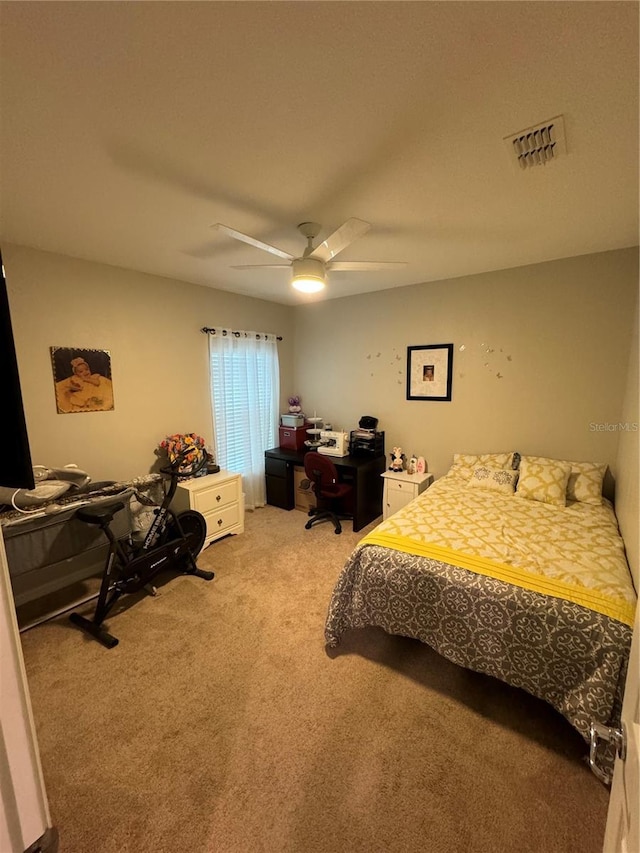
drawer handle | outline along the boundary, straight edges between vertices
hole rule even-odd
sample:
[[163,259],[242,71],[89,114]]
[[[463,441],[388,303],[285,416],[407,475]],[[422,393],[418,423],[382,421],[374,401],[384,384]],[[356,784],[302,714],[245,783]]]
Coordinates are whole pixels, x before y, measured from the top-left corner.
[[220,526],[223,524],[223,520],[222,519],[218,519],[217,523],[219,527]]
[[218,494],[216,497],[216,501],[219,502],[221,499],[221,495]]

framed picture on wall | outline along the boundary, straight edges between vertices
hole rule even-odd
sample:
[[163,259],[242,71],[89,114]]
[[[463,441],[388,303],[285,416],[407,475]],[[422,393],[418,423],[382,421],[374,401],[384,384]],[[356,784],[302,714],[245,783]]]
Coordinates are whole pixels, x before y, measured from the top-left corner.
[[407,348],[407,400],[440,401],[450,401],[452,396],[452,386],[453,344],[411,346]]
[[72,347],[50,347],[51,353],[57,413],[103,412],[115,409],[111,373],[111,360],[109,351]]

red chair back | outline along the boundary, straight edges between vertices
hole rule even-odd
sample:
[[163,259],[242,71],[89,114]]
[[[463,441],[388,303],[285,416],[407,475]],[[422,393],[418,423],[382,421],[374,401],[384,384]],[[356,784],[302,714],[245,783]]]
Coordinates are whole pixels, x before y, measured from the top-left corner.
[[329,457],[309,450],[304,457],[304,466],[306,475],[315,485],[316,494],[328,497],[334,496],[338,490],[338,473],[336,467]]

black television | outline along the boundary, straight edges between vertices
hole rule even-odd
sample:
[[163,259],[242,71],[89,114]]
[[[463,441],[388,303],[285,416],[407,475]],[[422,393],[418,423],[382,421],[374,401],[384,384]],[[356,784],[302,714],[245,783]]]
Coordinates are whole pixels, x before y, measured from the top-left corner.
[[10,314],[4,267],[2,263],[2,256],[0,251],[0,384],[2,404],[0,408],[0,485],[9,488],[18,488],[33,489],[35,485],[21,390]]

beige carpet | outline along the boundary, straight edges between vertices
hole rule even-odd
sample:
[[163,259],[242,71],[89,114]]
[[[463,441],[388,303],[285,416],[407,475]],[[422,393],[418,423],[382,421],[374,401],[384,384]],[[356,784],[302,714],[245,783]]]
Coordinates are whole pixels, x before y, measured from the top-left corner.
[[550,706],[489,678],[455,667],[418,642],[372,630],[351,633],[337,654],[326,654],[322,630],[330,594],[345,558],[361,536],[348,529],[339,537],[328,524],[304,531],[305,514],[268,508],[247,514],[245,534],[216,542],[200,556],[199,566],[216,570],[214,582],[179,576],[163,585],[159,597],[144,597],[107,621],[121,645],[109,651],[73,628],[65,616],[23,633],[22,639],[52,817],[61,837],[60,853],[386,853],[481,853],[600,853],[609,793],[586,768],[584,741]]

